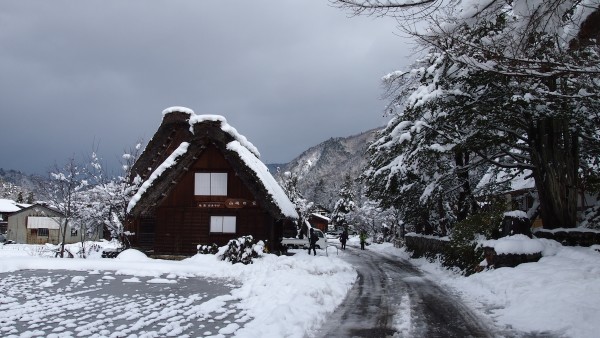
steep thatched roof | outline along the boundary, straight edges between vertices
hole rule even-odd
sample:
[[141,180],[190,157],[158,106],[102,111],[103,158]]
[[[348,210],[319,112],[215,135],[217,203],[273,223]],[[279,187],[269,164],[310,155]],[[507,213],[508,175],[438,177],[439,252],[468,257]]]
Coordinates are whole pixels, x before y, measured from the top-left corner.
[[255,199],[276,219],[294,219],[298,218],[295,208],[263,163],[258,158],[258,152],[254,146],[227,123],[224,117],[216,115],[195,115],[190,109],[175,107],[164,111],[162,124],[134,166],[134,172],[144,179],[144,183],[130,202],[128,208],[129,213],[135,216],[154,213],[154,209],[171,191],[208,146],[213,145],[219,150],[230,164],[238,176],[254,195]]

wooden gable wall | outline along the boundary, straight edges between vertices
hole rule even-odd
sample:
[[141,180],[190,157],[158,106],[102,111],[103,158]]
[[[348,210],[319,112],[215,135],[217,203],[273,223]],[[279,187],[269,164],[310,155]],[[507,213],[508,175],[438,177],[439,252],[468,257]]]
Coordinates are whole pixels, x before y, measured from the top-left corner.
[[[243,235],[251,235],[256,239],[273,241],[280,236],[280,228],[275,226],[275,221],[261,206],[255,199],[253,194],[236,174],[234,169],[216,146],[208,144],[195,162],[178,181],[175,186],[156,209],[154,218],[140,220],[139,233],[140,246],[153,250],[155,254],[195,254],[197,244],[211,244],[224,245],[231,239],[237,238]],[[227,196],[194,196],[194,181],[196,172],[227,172],[228,176],[227,189]],[[210,232],[210,216],[236,216],[236,234],[218,234]],[[228,203],[238,203],[246,206],[233,208],[224,206]]]

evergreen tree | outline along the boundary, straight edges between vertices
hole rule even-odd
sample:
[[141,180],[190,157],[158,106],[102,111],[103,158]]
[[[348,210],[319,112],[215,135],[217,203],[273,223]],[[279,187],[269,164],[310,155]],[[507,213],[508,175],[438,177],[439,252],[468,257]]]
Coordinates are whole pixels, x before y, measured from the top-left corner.
[[339,199],[335,204],[334,209],[332,213],[332,221],[334,225],[338,227],[341,226],[345,227],[348,226],[348,221],[347,216],[350,212],[354,211],[356,207],[355,200],[355,195],[353,185],[353,181],[350,175],[346,174],[341,188],[339,192]]
[[[446,17],[444,22],[433,22],[429,33],[416,35],[424,45],[432,48],[429,56],[408,73],[394,73],[384,79],[394,96],[388,110],[394,117],[370,149],[371,163],[365,174],[369,187],[367,193],[382,204],[397,207],[416,228],[434,228],[443,233],[446,226],[465,218],[477,209],[473,194],[473,186],[489,166],[512,175],[532,175],[535,179],[544,227],[575,227],[576,192],[579,176],[588,171],[581,170],[581,162],[589,169],[593,168],[599,147],[598,93],[598,44],[579,41],[581,48],[574,49],[560,41],[559,32],[568,28],[582,12],[578,2],[564,1],[565,8],[549,9],[544,2],[536,3],[537,9],[526,15],[518,15],[523,8],[495,1],[472,18]],[[540,31],[537,20],[543,20],[552,26]],[[557,21],[557,10],[561,19]]]

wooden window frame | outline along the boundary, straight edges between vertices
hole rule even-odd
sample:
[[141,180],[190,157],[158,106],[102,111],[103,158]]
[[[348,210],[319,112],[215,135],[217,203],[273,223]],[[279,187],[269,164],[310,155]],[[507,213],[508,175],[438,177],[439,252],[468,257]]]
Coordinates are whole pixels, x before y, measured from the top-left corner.
[[[214,215],[210,217],[209,232],[212,234],[237,234],[237,217],[229,215]],[[225,227],[229,227],[226,230]],[[233,227],[233,229],[230,228]]]
[[227,172],[197,172],[194,176],[194,196],[228,196],[228,176],[229,176]]

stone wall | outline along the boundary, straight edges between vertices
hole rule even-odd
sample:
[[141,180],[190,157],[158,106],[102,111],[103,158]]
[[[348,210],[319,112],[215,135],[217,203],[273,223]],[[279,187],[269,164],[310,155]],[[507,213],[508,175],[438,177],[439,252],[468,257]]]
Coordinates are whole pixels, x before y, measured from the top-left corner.
[[412,258],[425,257],[434,257],[438,255],[443,255],[446,247],[450,244],[449,240],[446,238],[442,238],[424,235],[413,234],[407,234],[404,239],[407,250],[412,253]]
[[498,255],[493,248],[488,247],[484,247],[484,254],[487,265],[487,267],[493,268],[510,267],[515,267],[518,265],[523,263],[536,262],[543,256],[541,252],[530,254],[504,254]]
[[596,244],[600,244],[600,231],[593,230],[569,229],[556,229],[552,230],[541,229],[534,231],[534,236],[538,238],[552,239],[566,246],[581,246],[588,247]]

